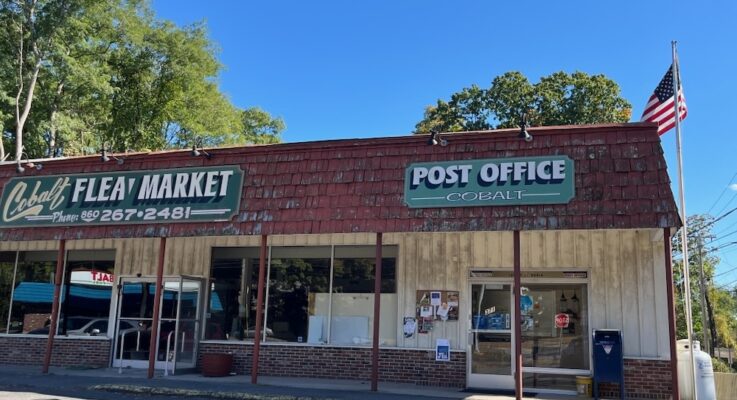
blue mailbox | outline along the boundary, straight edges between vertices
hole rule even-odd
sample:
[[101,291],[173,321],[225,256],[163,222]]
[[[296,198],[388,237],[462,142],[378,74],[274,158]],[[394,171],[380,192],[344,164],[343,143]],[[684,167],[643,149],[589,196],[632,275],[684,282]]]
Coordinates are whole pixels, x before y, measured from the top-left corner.
[[622,335],[620,330],[606,329],[599,329],[593,331],[593,390],[595,399],[599,399],[598,383],[607,382],[619,383],[620,398],[624,399],[625,390],[624,383],[624,371],[623,350]]

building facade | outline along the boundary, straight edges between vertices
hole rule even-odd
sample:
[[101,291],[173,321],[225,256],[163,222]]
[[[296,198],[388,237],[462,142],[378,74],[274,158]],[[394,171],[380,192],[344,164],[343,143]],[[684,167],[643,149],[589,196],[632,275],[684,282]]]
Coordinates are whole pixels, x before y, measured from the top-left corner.
[[[378,359],[378,381],[454,387],[514,389],[517,372],[524,390],[575,394],[576,376],[592,374],[593,329],[622,330],[627,396],[649,398],[670,398],[673,386],[672,302],[669,241],[680,224],[656,126],[648,124],[532,128],[533,141],[521,141],[514,130],[444,135],[445,145],[430,145],[425,135],[214,149],[200,152],[180,151],[128,155],[121,161],[84,157],[46,161],[41,170],[24,165],[0,165],[0,185],[3,189],[0,232],[0,363],[43,364],[52,319],[57,327],[49,363],[62,366],[125,367],[198,368],[204,353],[233,352],[237,373],[267,375],[357,379],[371,379],[373,357]],[[59,287],[58,318],[52,318],[55,287]],[[618,387],[604,385],[602,394],[616,395]],[[259,304],[263,305],[263,325],[259,322]],[[519,352],[522,369],[514,362]]]

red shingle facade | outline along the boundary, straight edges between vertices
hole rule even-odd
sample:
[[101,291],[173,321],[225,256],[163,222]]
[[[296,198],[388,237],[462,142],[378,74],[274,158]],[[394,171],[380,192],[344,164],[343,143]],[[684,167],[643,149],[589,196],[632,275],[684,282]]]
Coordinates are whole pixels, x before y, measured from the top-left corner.
[[[448,146],[428,146],[426,135],[371,139],[327,141],[218,149],[211,150],[212,159],[191,156],[189,151],[180,151],[130,155],[121,166],[114,162],[102,163],[97,156],[48,161],[41,172],[27,168],[24,175],[53,175],[91,172],[141,170],[198,166],[239,165],[245,172],[240,213],[229,222],[84,227],[7,229],[0,230],[0,240],[22,240],[138,237],[373,232],[507,231],[514,230],[638,228],[675,227],[680,223],[670,186],[670,181],[655,124],[635,124],[532,128],[533,142],[519,140],[516,130],[448,134]],[[566,155],[575,162],[575,197],[569,204],[553,205],[410,209],[403,202],[405,167],[415,162],[535,156]],[[19,175],[13,164],[0,166],[0,189],[10,177]]]

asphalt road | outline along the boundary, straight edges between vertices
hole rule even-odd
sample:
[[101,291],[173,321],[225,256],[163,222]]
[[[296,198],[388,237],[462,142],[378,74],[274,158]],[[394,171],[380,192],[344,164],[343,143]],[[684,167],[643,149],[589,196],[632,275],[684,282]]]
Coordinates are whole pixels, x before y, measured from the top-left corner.
[[[177,379],[156,378],[151,380],[143,378],[117,376],[101,374],[94,370],[68,374],[62,369],[45,375],[40,373],[40,367],[24,367],[5,365],[0,365],[0,399],[15,400],[117,400],[121,399],[142,400],[159,400],[178,399],[193,400],[219,398],[229,398],[255,400],[292,400],[296,398],[304,398],[318,400],[326,399],[377,400],[397,400],[428,399],[427,392],[416,395],[405,395],[377,392],[301,388],[273,385],[250,385],[245,378],[236,382],[195,379],[191,380],[181,377]],[[128,392],[120,392],[92,389],[97,385],[122,385],[133,389],[142,387],[181,390],[183,394],[139,394]],[[491,397],[483,396],[483,398],[501,398],[495,396]],[[196,393],[205,393],[202,397]]]

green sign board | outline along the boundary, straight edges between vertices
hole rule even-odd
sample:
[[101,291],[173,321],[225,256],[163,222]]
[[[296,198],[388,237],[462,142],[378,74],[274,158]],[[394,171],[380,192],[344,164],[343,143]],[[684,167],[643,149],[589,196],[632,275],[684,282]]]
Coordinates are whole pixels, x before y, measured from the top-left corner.
[[118,172],[12,178],[5,184],[0,201],[0,228],[34,226],[62,226],[96,224],[100,225],[142,223],[161,223],[229,220],[239,209],[243,176],[243,171],[237,166],[171,169],[165,170]]
[[574,196],[574,162],[566,156],[544,156],[537,157],[467,160],[419,163],[412,164],[405,170],[405,202],[411,208],[456,207],[548,204],[567,204]]

